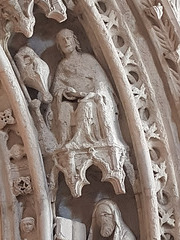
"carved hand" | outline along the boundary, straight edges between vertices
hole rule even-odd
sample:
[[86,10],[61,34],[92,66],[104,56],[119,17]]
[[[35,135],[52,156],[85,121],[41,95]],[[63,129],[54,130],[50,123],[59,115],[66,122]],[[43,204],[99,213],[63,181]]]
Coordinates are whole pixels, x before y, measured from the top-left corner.
[[63,93],[64,95],[67,99],[72,99],[70,100],[78,98],[83,98],[87,96],[88,94],[84,92],[79,92],[74,89],[75,88],[69,87],[68,88],[67,87]]

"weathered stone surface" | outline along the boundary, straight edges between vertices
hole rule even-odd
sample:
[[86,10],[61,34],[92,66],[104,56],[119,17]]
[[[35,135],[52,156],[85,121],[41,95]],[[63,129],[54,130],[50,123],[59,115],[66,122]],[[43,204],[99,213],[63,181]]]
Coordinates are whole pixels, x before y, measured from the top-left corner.
[[111,240],[130,240],[139,239],[180,240],[179,185],[179,166],[180,104],[179,100],[180,92],[180,49],[179,4],[177,0],[155,1],[151,0],[133,1],[103,0],[80,0],[76,1],[66,0],[27,0],[2,0],[0,4],[0,176],[0,240],[86,240],[106,239]]

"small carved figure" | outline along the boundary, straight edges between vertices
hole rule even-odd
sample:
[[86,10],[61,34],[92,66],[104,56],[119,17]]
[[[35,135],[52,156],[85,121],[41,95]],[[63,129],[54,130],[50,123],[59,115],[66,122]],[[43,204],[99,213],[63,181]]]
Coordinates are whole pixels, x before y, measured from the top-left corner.
[[107,199],[103,199],[105,200],[102,200],[97,203],[93,212],[92,218],[92,222],[90,232],[88,239],[89,240],[97,240],[104,239],[104,238],[108,240],[135,240],[136,238],[128,227],[124,222],[121,215],[120,211],[118,207],[113,201]]
[[20,227],[22,240],[32,240],[36,239],[35,228],[35,219],[32,217],[26,217],[22,219],[20,223]]
[[32,217],[26,217],[22,219],[20,223],[20,227],[21,231],[25,233],[29,233],[32,232],[35,227],[35,219]]
[[22,159],[22,158],[26,156],[25,150],[23,145],[19,144],[14,144],[11,148],[9,152],[10,158],[10,160],[18,160],[18,161]]

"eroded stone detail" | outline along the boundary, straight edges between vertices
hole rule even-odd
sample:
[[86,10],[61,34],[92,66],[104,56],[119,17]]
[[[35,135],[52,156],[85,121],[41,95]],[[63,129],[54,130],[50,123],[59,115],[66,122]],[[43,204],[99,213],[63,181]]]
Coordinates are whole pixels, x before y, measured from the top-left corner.
[[24,157],[26,156],[25,149],[24,151],[24,146],[19,144],[14,144],[11,148],[9,152],[10,152],[10,160],[20,160]]

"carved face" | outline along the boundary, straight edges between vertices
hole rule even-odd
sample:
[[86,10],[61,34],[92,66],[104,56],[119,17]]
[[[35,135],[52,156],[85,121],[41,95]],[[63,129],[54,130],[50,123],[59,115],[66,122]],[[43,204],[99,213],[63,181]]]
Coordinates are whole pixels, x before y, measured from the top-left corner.
[[61,30],[57,35],[57,42],[60,47],[62,51],[65,55],[68,54],[72,53],[76,48],[76,45],[73,33],[71,30],[65,29],[63,30]]
[[35,226],[35,223],[34,218],[30,217],[25,217],[27,218],[22,219],[20,225],[21,231],[26,232],[24,233],[28,233],[32,232]]
[[97,223],[100,228],[100,232],[101,236],[106,237],[110,237],[112,234],[115,228],[115,223],[114,216],[111,210],[107,205],[103,204],[100,204],[96,211],[96,215]]

